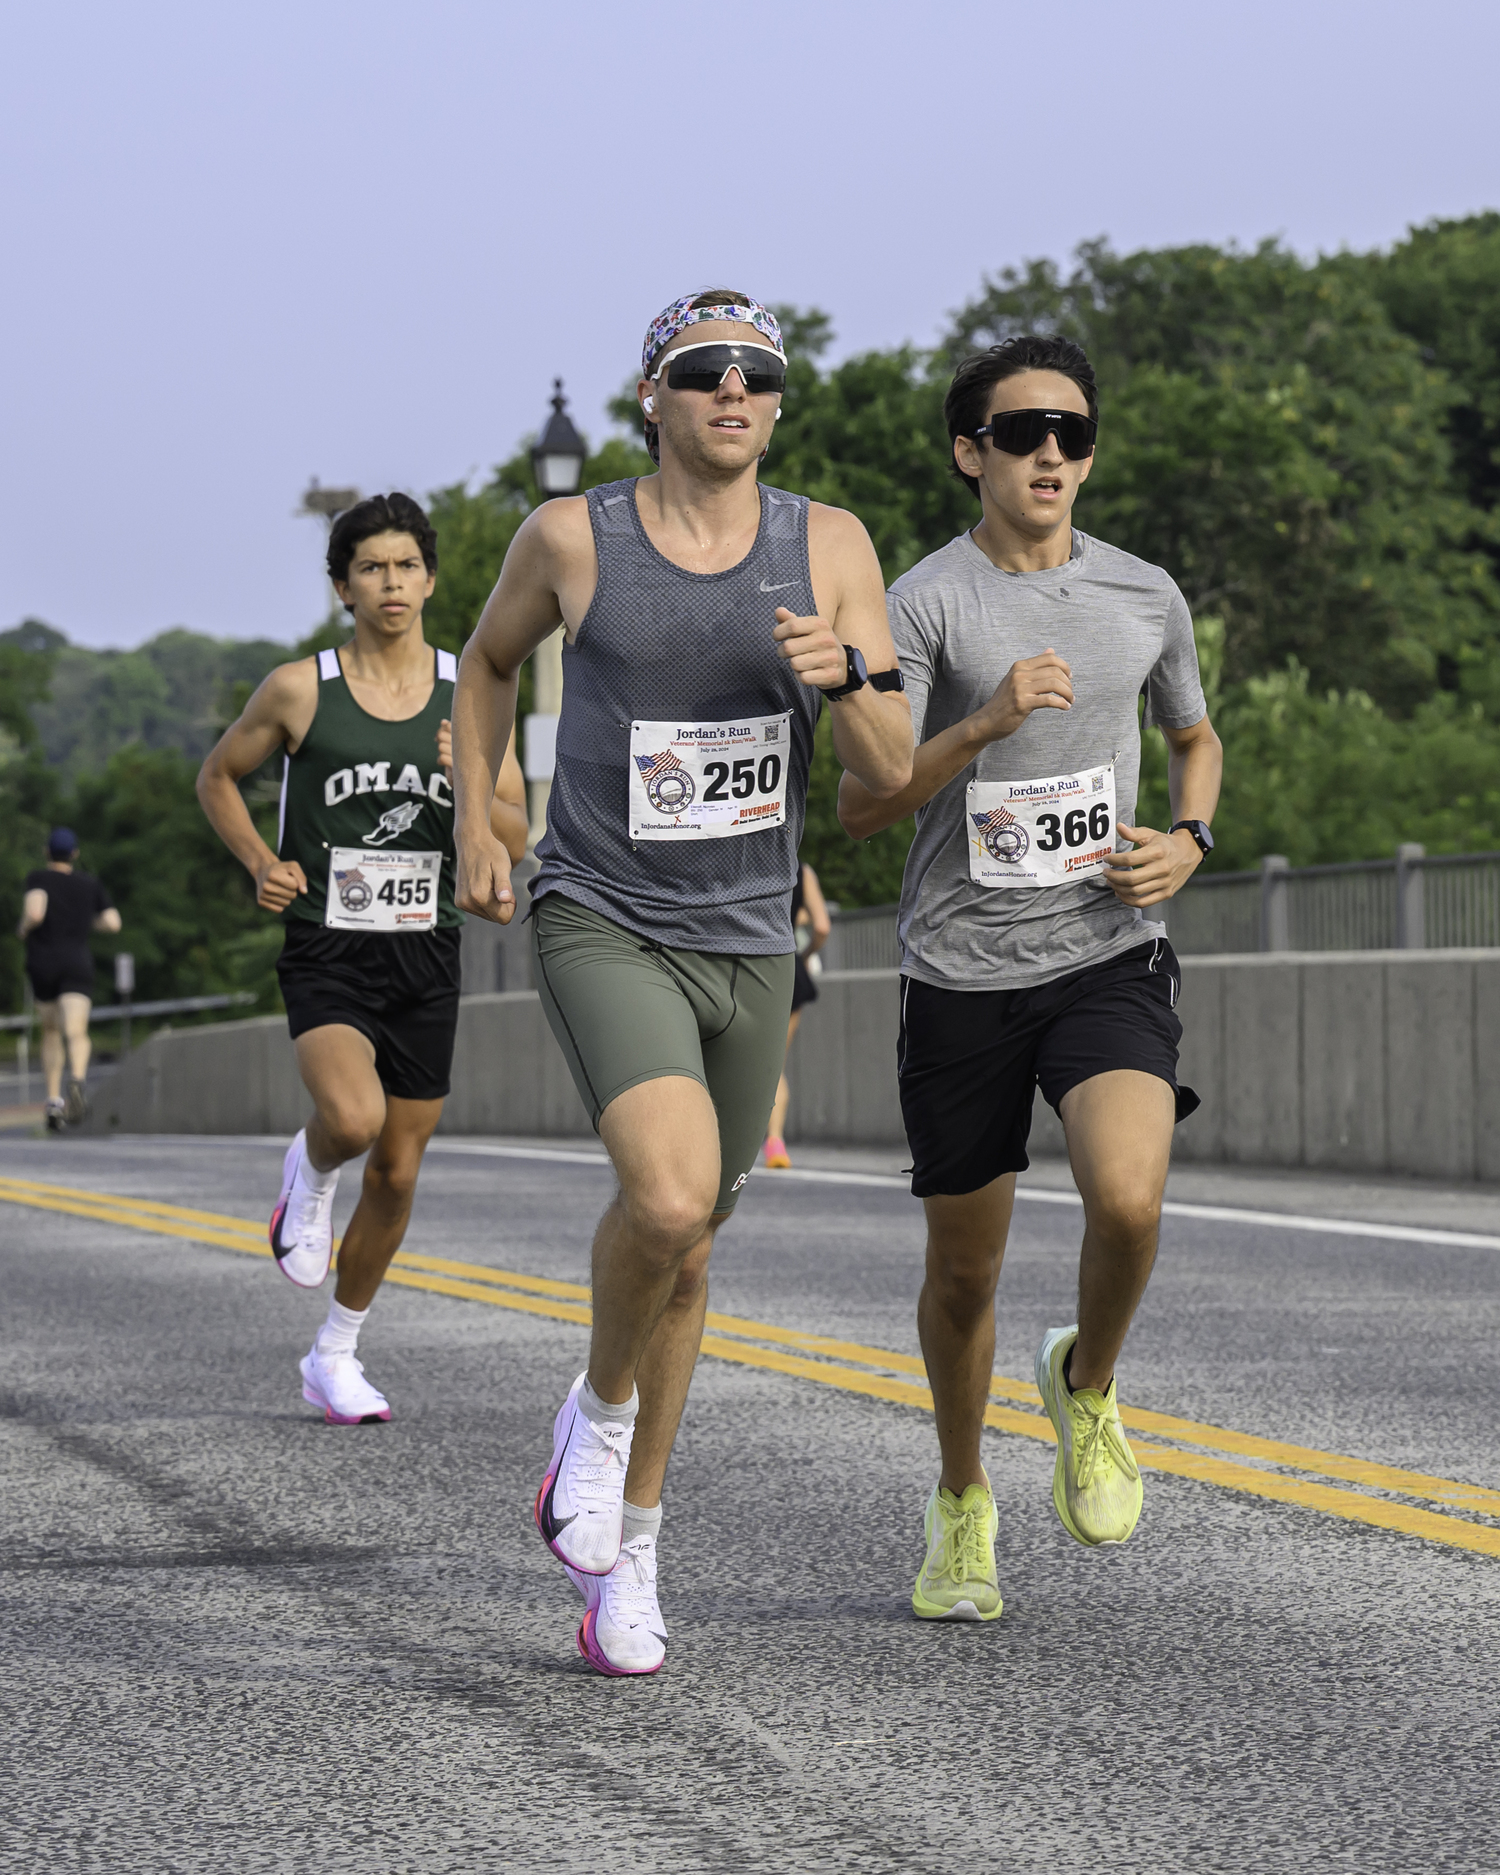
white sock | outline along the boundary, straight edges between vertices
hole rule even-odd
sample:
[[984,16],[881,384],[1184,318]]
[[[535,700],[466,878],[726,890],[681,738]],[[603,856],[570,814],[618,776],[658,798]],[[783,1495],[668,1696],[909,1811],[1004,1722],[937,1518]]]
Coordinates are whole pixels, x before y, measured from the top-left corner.
[[339,1304],[335,1298],[330,1302],[327,1320],[317,1335],[315,1344],[317,1351],[325,1356],[354,1353],[360,1330],[370,1310],[356,1311]]
[[633,1387],[629,1401],[617,1405],[603,1401],[585,1377],[578,1396],[578,1406],[587,1418],[597,1424],[632,1425],[636,1419],[639,1403],[638,1390]]
[[303,1147],[298,1166],[297,1179],[308,1191],[323,1194],[333,1190],[338,1182],[340,1168],[336,1166],[325,1173],[314,1167],[308,1154],[304,1134]]
[[623,1505],[623,1524],[622,1545],[641,1537],[648,1536],[655,1540],[659,1534],[662,1517],[661,1505],[648,1509],[637,1506],[626,1500]]

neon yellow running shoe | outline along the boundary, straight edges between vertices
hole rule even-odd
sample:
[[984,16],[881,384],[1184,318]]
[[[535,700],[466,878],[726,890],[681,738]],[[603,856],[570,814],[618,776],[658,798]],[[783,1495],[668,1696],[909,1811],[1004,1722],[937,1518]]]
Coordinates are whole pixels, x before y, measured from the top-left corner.
[[998,1586],[994,1547],[999,1517],[988,1481],[968,1486],[960,1499],[935,1485],[925,1510],[924,1529],[927,1553],[913,1590],[912,1603],[915,1614],[923,1619],[985,1621],[1000,1617],[1003,1605]]
[[1078,1334],[1077,1324],[1048,1331],[1041,1344],[1035,1362],[1036,1383],[1058,1439],[1052,1499],[1062,1524],[1077,1541],[1092,1546],[1123,1543],[1132,1534],[1141,1511],[1143,1492],[1139,1470],[1121,1425],[1114,1379],[1105,1394],[1089,1387],[1070,1392],[1063,1375],[1064,1365]]

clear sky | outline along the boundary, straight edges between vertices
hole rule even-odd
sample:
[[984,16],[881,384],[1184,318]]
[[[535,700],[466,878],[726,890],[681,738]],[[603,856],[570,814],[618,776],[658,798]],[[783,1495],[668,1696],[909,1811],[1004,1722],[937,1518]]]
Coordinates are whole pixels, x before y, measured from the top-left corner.
[[321,524],[294,516],[306,480],[417,492],[485,473],[542,420],[553,375],[562,374],[581,426],[604,435],[603,402],[632,374],[645,322],[678,292],[717,282],[830,312],[841,352],[932,337],[990,271],[1103,234],[1119,248],[1279,235],[1302,252],[1390,244],[1412,223],[1500,205],[1500,148],[1492,86],[1500,55],[1500,6],[1463,0],[1429,11],[1373,0],[1080,0],[1065,8],[948,0],[808,0],[791,7],[497,3],[493,0],[266,0],[234,9],[185,0],[58,0],[9,12],[1,154],[0,626],[38,615],[85,644],[131,645],[174,623],[221,635],[297,638],[322,614]]

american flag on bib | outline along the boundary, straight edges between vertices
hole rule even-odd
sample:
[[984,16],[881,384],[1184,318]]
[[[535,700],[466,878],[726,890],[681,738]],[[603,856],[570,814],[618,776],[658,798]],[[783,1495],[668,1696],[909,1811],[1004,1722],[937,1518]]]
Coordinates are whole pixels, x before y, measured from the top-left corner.
[[648,785],[663,774],[672,770],[682,769],[684,765],[670,749],[658,754],[634,757],[642,774],[643,781]]
[[972,814],[971,818],[981,834],[999,830],[1017,824],[1017,818],[1002,806],[985,812]]

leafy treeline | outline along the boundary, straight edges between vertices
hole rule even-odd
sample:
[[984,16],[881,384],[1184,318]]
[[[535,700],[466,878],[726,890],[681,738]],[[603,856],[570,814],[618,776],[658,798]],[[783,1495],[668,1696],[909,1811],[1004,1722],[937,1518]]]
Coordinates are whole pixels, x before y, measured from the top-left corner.
[[[951,472],[941,402],[954,362],[970,350],[1023,330],[1063,330],[1088,348],[1102,385],[1099,455],[1077,509],[1081,527],[1168,568],[1194,607],[1211,704],[1228,756],[1214,865],[1233,869],[1278,850],[1299,864],[1385,855],[1406,838],[1443,852],[1500,846],[1500,213],[1419,228],[1389,253],[1301,259],[1271,242],[1251,252],[1202,246],[1117,255],[1101,242],[1084,245],[1067,271],[1043,261],[999,273],[955,316],[938,348],[875,350],[826,367],[832,325],[822,312],[784,311],[793,368],[765,479],[859,513],[890,580],[973,523],[978,506]],[[277,933],[254,908],[246,881],[203,824],[191,792],[194,764],[247,687],[287,651],[265,642],[231,647],[179,631],[128,654],[86,653],[31,624],[0,639],[0,897],[12,905],[49,819],[67,816],[123,905],[146,996],[255,986],[270,1004]],[[460,649],[536,492],[524,447],[475,492],[459,484],[432,495],[442,564],[428,635]],[[852,846],[834,819],[836,774],[824,716],[805,848],[833,896],[851,905],[896,897],[909,828]],[[625,430],[588,459],[586,485],[649,471],[628,392],[613,409]],[[1165,766],[1156,737],[1148,737],[1140,819],[1165,824]],[[14,1007],[20,988],[18,946],[0,940],[0,991]],[[299,651],[343,635],[331,619]],[[263,778],[251,798],[267,813]]]

